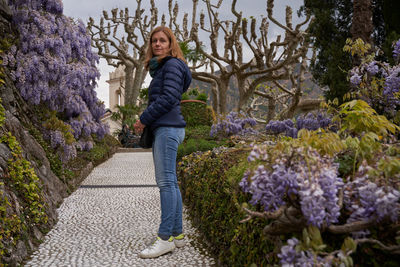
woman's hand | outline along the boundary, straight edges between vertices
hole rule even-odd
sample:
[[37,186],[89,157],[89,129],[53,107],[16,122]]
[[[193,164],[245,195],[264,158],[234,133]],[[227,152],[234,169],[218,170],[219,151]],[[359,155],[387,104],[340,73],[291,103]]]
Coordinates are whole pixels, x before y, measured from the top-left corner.
[[134,125],[135,132],[136,134],[140,134],[142,133],[144,128],[147,125],[142,124],[140,120],[137,120],[135,124]]

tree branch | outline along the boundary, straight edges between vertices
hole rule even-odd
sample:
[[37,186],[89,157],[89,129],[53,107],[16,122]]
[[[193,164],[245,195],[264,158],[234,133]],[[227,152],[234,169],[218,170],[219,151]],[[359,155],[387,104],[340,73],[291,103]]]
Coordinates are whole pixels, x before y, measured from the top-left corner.
[[243,223],[248,221],[255,217],[257,217],[267,219],[276,219],[280,217],[284,212],[284,211],[286,208],[286,206],[281,206],[279,209],[273,212],[258,212],[250,210],[244,207],[242,208],[248,215],[248,217],[240,221],[240,223]]
[[341,225],[331,225],[326,228],[327,231],[336,234],[342,234],[354,232],[364,230],[375,225],[376,224],[376,220],[371,219],[371,220],[362,221],[358,221]]

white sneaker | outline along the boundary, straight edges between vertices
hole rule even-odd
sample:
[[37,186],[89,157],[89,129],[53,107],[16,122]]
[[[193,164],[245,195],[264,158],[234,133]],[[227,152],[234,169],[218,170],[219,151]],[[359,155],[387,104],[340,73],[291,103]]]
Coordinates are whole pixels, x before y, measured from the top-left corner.
[[171,236],[168,240],[164,241],[159,237],[158,236],[155,242],[141,252],[140,251],[139,257],[144,258],[153,258],[158,257],[174,250],[175,249],[174,238]]
[[177,248],[181,248],[181,247],[185,246],[186,242],[184,238],[185,237],[184,234],[181,234],[179,235],[175,237],[174,236],[174,241],[175,245]]

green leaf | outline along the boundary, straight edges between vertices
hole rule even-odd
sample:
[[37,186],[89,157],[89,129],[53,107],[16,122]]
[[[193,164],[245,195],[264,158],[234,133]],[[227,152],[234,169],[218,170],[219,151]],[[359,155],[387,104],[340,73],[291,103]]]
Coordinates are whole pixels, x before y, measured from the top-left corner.
[[346,237],[342,245],[341,250],[345,253],[352,251],[350,252],[355,252],[357,247],[357,245],[354,240],[350,237]]

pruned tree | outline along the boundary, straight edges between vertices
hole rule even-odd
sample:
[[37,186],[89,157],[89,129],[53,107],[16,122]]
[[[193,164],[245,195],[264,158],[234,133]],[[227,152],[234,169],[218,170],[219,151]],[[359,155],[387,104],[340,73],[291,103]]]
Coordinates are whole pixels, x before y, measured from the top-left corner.
[[[147,47],[150,32],[158,25],[167,25],[165,13],[161,15],[161,21],[159,21],[159,14],[156,6],[154,0],[150,0],[150,15],[145,15],[145,10],[141,6],[142,0],[136,0],[137,4],[134,15],[130,15],[128,7],[122,10],[116,8],[111,10],[111,17],[107,11],[103,11],[99,24],[96,24],[93,18],[89,18],[88,29],[92,37],[92,46],[96,48],[99,56],[105,59],[109,65],[116,67],[123,65],[125,72],[125,80],[124,84],[125,96],[125,104],[131,105],[135,105],[142,85],[147,74],[143,64]],[[188,40],[189,33],[187,29],[187,13],[184,17],[182,27],[176,21],[179,9],[178,4],[172,5],[172,0],[170,0],[168,9],[169,15],[169,26],[182,41]]]
[[[260,28],[260,36],[258,39],[255,32],[256,24],[256,20],[252,17],[249,37],[247,28],[248,24],[246,20],[242,20],[242,24],[243,38],[254,53],[253,61],[246,64],[235,64],[235,74],[238,81],[240,94],[239,109],[243,108],[248,100],[253,96],[259,84],[267,82],[272,82],[278,90],[278,94],[273,94],[270,92],[265,92],[269,103],[267,120],[271,119],[276,109],[276,102],[281,101],[284,107],[281,111],[283,117],[289,117],[293,116],[295,110],[300,103],[304,88],[302,83],[305,79],[304,75],[307,69],[307,54],[309,50],[309,43],[307,37],[307,29],[302,29],[310,20],[310,16],[307,16],[304,21],[293,27],[292,18],[292,9],[288,5],[286,8],[286,26],[273,17],[274,0],[267,0],[267,9],[268,19],[285,32],[285,39],[281,41],[281,36],[277,36],[276,40],[269,44],[267,38],[269,23],[266,18],[263,17]],[[283,79],[287,79],[292,88],[287,88],[278,81]],[[255,70],[245,71],[245,68],[254,61],[254,66]],[[236,12],[232,4],[232,9],[238,21],[241,19],[241,13]],[[295,73],[295,68],[300,64],[300,70]],[[239,43],[237,46],[242,48],[239,38],[235,41]],[[263,60],[262,55],[264,56],[264,64],[262,64]]]
[[[220,0],[216,5],[212,5],[210,1],[202,0],[206,5],[209,22],[209,27],[207,28],[205,21],[205,15],[202,11],[200,14],[199,23],[196,22],[198,0],[193,0],[192,26],[190,34],[191,40],[195,42],[197,50],[204,55],[204,59],[191,66],[192,74],[194,79],[212,84],[213,107],[216,112],[224,114],[226,113],[226,103],[227,93],[229,86],[229,81],[233,73],[231,69],[227,67],[229,63],[226,58],[220,56],[218,52],[218,40],[221,23],[218,18],[218,13],[214,12],[213,8],[218,9],[224,0]],[[199,37],[199,28],[208,34],[209,36],[211,50],[210,52],[206,51],[203,43]],[[200,71],[201,67],[206,67],[206,70]],[[217,66],[217,71],[214,67]]]
[[[217,5],[212,5],[209,1],[203,0],[206,6],[209,23],[205,26],[205,13],[200,13],[200,23],[194,23],[191,33],[192,40],[205,56],[211,69],[211,73],[196,71],[193,75],[195,79],[214,82],[217,86],[216,92],[218,96],[218,112],[226,113],[227,92],[229,87],[229,82],[232,77],[237,79],[239,91],[239,103],[236,109],[241,110],[253,95],[258,85],[265,82],[282,80],[290,78],[296,86],[293,90],[282,90],[288,95],[292,97],[291,104],[288,108],[288,115],[292,114],[302,95],[301,90],[301,83],[304,79],[302,75],[294,75],[293,70],[298,63],[302,61],[302,66],[306,65],[307,55],[309,45],[306,38],[307,31],[300,29],[310,21],[310,15],[301,23],[293,27],[292,22],[292,12],[289,6],[286,10],[286,25],[281,24],[273,16],[273,0],[267,0],[267,9],[268,17],[262,18],[259,34],[256,30],[256,18],[251,18],[250,26],[248,20],[242,17],[242,13],[236,10],[237,0],[232,0],[231,9],[234,19],[221,20],[217,11],[223,1],[219,1]],[[274,42],[268,43],[268,30],[270,21],[285,31],[285,37],[282,41],[279,35]],[[198,36],[199,29],[209,34],[210,52],[202,49],[203,43]],[[242,53],[246,48],[252,52],[252,57],[246,61]],[[224,47],[218,45],[220,33],[223,33]],[[195,6],[198,1],[193,1]],[[213,70],[218,67],[218,72]],[[269,94],[270,98],[275,96]],[[192,70],[197,69],[193,66]]]
[[[179,41],[185,43],[194,42],[195,46],[194,50],[203,55],[190,62],[193,78],[211,84],[212,90],[213,106],[216,111],[223,114],[227,113],[227,94],[231,78],[236,78],[239,86],[239,104],[236,109],[242,109],[255,92],[258,85],[264,82],[291,79],[293,88],[281,91],[291,98],[280,97],[283,99],[289,99],[290,103],[287,114],[291,114],[300,101],[302,76],[293,74],[294,67],[301,62],[302,67],[306,65],[308,47],[306,30],[300,29],[309,22],[310,16],[295,27],[292,24],[292,12],[290,7],[286,9],[286,25],[281,24],[273,16],[273,0],[267,0],[267,9],[268,17],[262,18],[260,32],[256,32],[256,19],[252,18],[250,25],[236,9],[237,0],[232,0],[231,9],[234,19],[220,19],[218,12],[223,0],[219,0],[215,5],[207,0],[202,0],[205,6],[206,14],[202,10],[197,17],[198,0],[192,0],[193,4],[190,32],[188,28],[189,16],[185,13],[181,24],[177,22],[179,7],[170,0],[168,5],[169,27],[173,30]],[[141,8],[141,0],[136,0],[137,4],[134,16],[130,16],[127,7],[124,11],[113,8],[110,17],[105,10],[98,26],[91,17],[88,25],[89,31],[92,36],[93,46],[97,48],[99,55],[107,60],[108,64],[116,67],[120,65],[125,65],[125,94],[126,104],[134,104],[146,74],[143,64],[149,33],[158,23],[158,11],[153,0],[151,0],[150,16],[145,15],[145,10]],[[279,35],[274,42],[268,42],[268,29],[270,21],[285,31],[285,36],[282,41]],[[199,35],[199,30],[209,35],[209,42],[206,46]],[[251,58],[246,61],[243,56],[244,48],[252,52]],[[161,24],[167,25],[165,13],[161,19]],[[218,45],[220,40],[224,42],[223,46]]]

